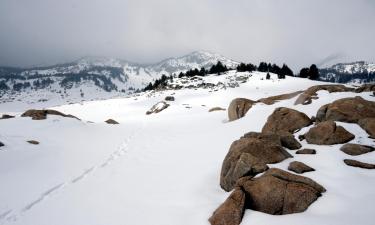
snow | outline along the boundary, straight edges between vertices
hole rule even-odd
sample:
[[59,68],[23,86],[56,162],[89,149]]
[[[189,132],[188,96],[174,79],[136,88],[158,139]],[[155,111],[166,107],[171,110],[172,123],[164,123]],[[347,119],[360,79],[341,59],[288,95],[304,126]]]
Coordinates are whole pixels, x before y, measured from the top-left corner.
[[[320,106],[341,98],[357,96],[373,101],[369,93],[329,93],[325,91],[318,91],[319,98],[309,105],[293,105],[296,98],[281,101],[273,105],[255,104],[244,118],[231,122],[227,122],[227,111],[207,112],[210,108],[218,106],[226,108],[234,97],[243,97],[255,100],[264,97],[302,90],[320,83],[306,79],[288,77],[279,81],[273,73],[270,80],[264,80],[265,73],[251,73],[246,83],[241,83],[239,87],[213,90],[207,89],[184,89],[142,94],[138,96],[60,105],[51,108],[79,117],[81,120],[48,115],[47,120],[37,121],[19,117],[7,120],[0,120],[0,140],[6,145],[0,148],[0,177],[2,181],[0,188],[0,224],[39,225],[76,225],[87,224],[94,225],[115,224],[189,225],[209,224],[207,220],[229,194],[219,187],[219,177],[221,165],[231,143],[248,131],[260,131],[266,120],[276,107],[290,107],[303,112],[310,116],[314,115]],[[347,157],[375,163],[375,152],[353,157],[338,151],[341,145],[323,146],[310,145],[303,141],[303,147],[317,149],[317,155],[296,155],[294,150],[289,152],[295,157],[269,166],[285,169],[292,160],[303,161],[317,171],[304,174],[322,184],[328,191],[303,213],[279,216],[273,216],[247,209],[242,224],[277,225],[290,224],[309,225],[313,224],[346,225],[372,225],[375,210],[372,206],[375,199],[375,172],[346,166],[342,160]],[[365,132],[356,124],[338,123],[356,135],[352,143],[375,145]],[[170,94],[176,98],[168,108],[158,114],[146,115],[146,111]],[[235,76],[247,73],[236,74],[232,71],[226,75],[218,76],[212,75],[204,79],[211,82],[227,82]],[[0,106],[0,112],[11,112],[19,116],[23,111],[11,110],[7,102]],[[102,122],[110,118],[114,119],[121,124],[112,125]],[[40,145],[29,145],[26,140],[38,140]],[[44,103],[34,103],[28,107],[37,108]],[[305,133],[310,128],[305,128],[295,135]]]

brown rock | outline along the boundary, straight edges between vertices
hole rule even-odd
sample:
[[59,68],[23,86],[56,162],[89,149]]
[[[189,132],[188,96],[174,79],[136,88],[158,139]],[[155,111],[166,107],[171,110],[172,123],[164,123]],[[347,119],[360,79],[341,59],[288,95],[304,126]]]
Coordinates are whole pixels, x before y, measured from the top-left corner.
[[309,104],[311,103],[313,99],[317,99],[317,92],[323,90],[330,92],[328,93],[337,92],[345,92],[354,91],[354,89],[353,88],[349,88],[343,85],[315,85],[317,86],[313,86],[304,91],[296,100],[294,104],[296,105],[301,104],[305,104],[303,105]]
[[5,114],[3,114],[1,118],[0,119],[8,119],[16,117],[11,115]]
[[280,140],[277,136],[267,135],[260,135],[256,137],[257,133],[253,132],[233,142],[223,162],[221,171],[220,184],[224,190],[229,191],[233,189],[237,180],[244,176],[254,176],[259,173],[263,172],[268,169],[267,164],[280,162],[287,158],[292,157],[288,152],[281,147]]
[[295,139],[294,135],[293,135],[289,133],[285,132],[285,134],[280,135],[281,139],[281,144],[282,146],[287,148],[291,150],[296,150],[302,147],[302,145]]
[[65,117],[74,118],[79,120],[78,118],[72,115],[62,113],[58,111],[54,110],[39,110],[31,109],[29,110],[28,110],[21,115],[21,117],[30,117],[34,120],[43,120],[47,118],[47,115],[55,115]]
[[209,108],[208,112],[219,111],[225,111],[226,109],[219,107],[214,107],[210,109]]
[[175,101],[175,97],[173,96],[166,96],[165,99],[165,101]]
[[344,145],[339,149],[343,152],[349,155],[353,155],[354,156],[363,154],[371,152],[375,150],[375,148],[371,146],[356,144],[348,143]]
[[358,125],[368,133],[370,138],[375,138],[375,118],[364,118],[366,119],[361,119],[358,121]]
[[232,100],[228,108],[228,117],[229,121],[233,121],[243,117],[252,106],[255,102],[256,103],[255,101],[244,98],[237,98]]
[[225,202],[218,207],[210,218],[209,217],[209,222],[213,225],[238,225],[241,223],[245,208],[245,194],[240,188],[236,188],[226,200]]
[[262,98],[257,101],[260,102],[261,102],[267,105],[271,105],[281,100],[285,100],[290,99],[302,93],[304,91],[296,91],[291,93],[278,95],[274,96],[271,96],[266,98]]
[[375,164],[371,164],[362,162],[356,160],[348,159],[344,159],[344,163],[349,166],[362,168],[367,169],[375,169]]
[[276,108],[273,113],[269,116],[265,125],[263,126],[262,131],[264,133],[284,133],[286,132],[293,133],[298,130],[304,127],[311,125],[312,123],[309,117],[303,113],[293,109],[281,107],[280,108]]
[[120,124],[118,122],[112,119],[109,119],[105,121],[107,124]]
[[279,169],[272,168],[259,177],[250,179],[246,177],[239,180],[238,185],[242,188],[246,195],[246,207],[255,210],[274,215],[279,215],[302,212],[306,210],[325,190],[323,187],[311,179],[301,176],[295,175]]
[[375,91],[375,83],[370,83],[372,84],[363,84],[360,88],[359,86],[356,90],[355,88],[355,92],[359,93],[362,92],[368,92]]
[[316,150],[314,149],[303,149],[296,151],[296,154],[316,154]]
[[149,115],[155,113],[155,114],[160,112],[169,107],[170,105],[167,103],[163,101],[161,101],[155,104],[155,105],[151,107],[151,109],[146,112],[146,115]]
[[326,145],[339,144],[348,142],[353,139],[354,139],[355,136],[340,126],[336,126],[336,123],[332,121],[327,121],[319,123],[317,125],[311,128],[308,132],[304,134],[304,136],[309,144]]
[[34,140],[28,140],[27,142],[34,145],[38,145],[40,143],[38,141]]
[[280,134],[268,133],[248,132],[250,133],[246,133],[243,137],[248,138],[253,138],[262,139],[268,142],[285,147],[292,150],[299,149],[302,145],[295,139],[293,135],[287,132],[280,132]]
[[329,104],[323,106],[318,110],[316,118],[317,118],[317,121],[328,121],[328,120],[345,122],[352,123],[357,123],[359,120],[367,118],[375,118],[375,102],[368,101],[358,96],[353,98],[345,98],[337,100]]
[[316,170],[312,168],[301,162],[297,161],[294,161],[290,163],[288,167],[288,170],[295,172],[299,174],[301,174],[307,172],[315,171]]

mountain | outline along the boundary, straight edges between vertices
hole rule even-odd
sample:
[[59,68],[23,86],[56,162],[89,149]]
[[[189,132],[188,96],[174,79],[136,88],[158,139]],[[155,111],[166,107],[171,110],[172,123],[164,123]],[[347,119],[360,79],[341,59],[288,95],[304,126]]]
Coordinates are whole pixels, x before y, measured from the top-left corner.
[[330,67],[319,69],[320,75],[320,80],[338,83],[350,83],[348,82],[356,83],[375,82],[375,63],[370,63],[363,61],[356,61],[358,62],[346,63],[342,63],[336,64]]
[[193,68],[199,68],[203,67],[208,68],[220,61],[228,67],[235,67],[238,63],[219,54],[202,51],[196,51],[180,57],[169,58],[154,64],[143,64],[135,63],[124,60],[101,57],[85,57],[73,62],[45,67],[23,68],[0,67],[0,94],[2,102],[20,100],[21,102],[26,94],[28,97],[28,101],[44,101],[61,98],[68,102],[73,102],[85,99],[104,98],[113,97],[120,95],[132,93],[139,89],[141,89],[151,82],[160,77],[164,74],[168,76],[174,74],[180,73]]

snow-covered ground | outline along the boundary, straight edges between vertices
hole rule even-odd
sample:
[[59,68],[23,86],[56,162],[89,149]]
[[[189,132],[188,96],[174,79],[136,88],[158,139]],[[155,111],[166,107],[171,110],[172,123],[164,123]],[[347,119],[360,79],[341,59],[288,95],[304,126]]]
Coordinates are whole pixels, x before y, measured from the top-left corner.
[[[0,149],[0,224],[39,225],[117,225],[190,225],[209,224],[207,219],[229,194],[219,187],[219,177],[222,163],[231,143],[247,132],[261,130],[267,118],[279,106],[294,108],[312,117],[321,105],[346,97],[361,96],[368,100],[375,100],[369,93],[338,93],[318,92],[319,98],[309,105],[293,105],[295,98],[271,105],[257,104],[251,108],[245,117],[229,123],[226,111],[207,112],[210,108],[218,106],[226,108],[234,97],[243,97],[255,100],[264,97],[302,90],[320,83],[304,79],[288,77],[284,80],[277,80],[274,74],[270,80],[261,80],[266,74],[254,73],[247,82],[236,88],[221,89],[214,91],[207,89],[186,89],[145,94],[140,96],[57,106],[52,108],[76,116],[83,120],[53,116],[41,121],[18,117],[14,119],[0,120],[0,141],[6,145]],[[303,175],[314,179],[328,190],[303,213],[279,216],[274,216],[247,209],[242,224],[275,225],[291,224],[308,225],[314,224],[333,225],[373,225],[375,193],[375,171],[348,167],[343,162],[343,158],[352,158],[375,163],[375,151],[361,156],[350,157],[339,151],[341,145],[325,146],[310,145],[303,141],[302,146],[317,149],[317,155],[296,155],[294,151],[288,151],[295,157],[270,166],[286,169],[290,161],[296,160],[304,162],[317,170]],[[338,123],[356,135],[352,143],[375,144],[357,124]],[[170,94],[177,99],[165,110],[158,114],[146,115],[146,111]],[[7,105],[0,105],[1,112],[11,112],[19,116],[23,111],[7,110]],[[112,125],[102,122],[110,118],[115,119],[120,125]],[[26,140],[38,140],[40,145],[30,145]],[[205,78],[219,81],[226,76]],[[303,133],[310,128],[305,128],[295,135]],[[37,104],[29,108],[38,108]]]

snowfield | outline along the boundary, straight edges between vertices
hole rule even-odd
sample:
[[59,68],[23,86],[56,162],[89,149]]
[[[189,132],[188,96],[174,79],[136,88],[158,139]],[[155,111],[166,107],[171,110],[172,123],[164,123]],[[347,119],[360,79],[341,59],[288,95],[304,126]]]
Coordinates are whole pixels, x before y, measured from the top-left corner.
[[[264,80],[265,73],[254,72],[246,82],[235,88],[217,89],[184,89],[142,94],[138,96],[55,106],[51,109],[76,116],[82,120],[48,115],[48,119],[39,121],[26,117],[19,117],[26,109],[39,107],[38,103],[16,107],[14,102],[0,105],[0,113],[10,113],[18,116],[14,119],[0,120],[0,141],[6,145],[0,148],[0,224],[35,225],[188,225],[209,224],[208,219],[216,208],[230,195],[218,186],[221,166],[232,142],[251,130],[260,132],[269,115],[278,107],[288,107],[301,111],[311,117],[315,115],[320,106],[345,97],[360,96],[367,100],[375,101],[370,92],[358,93],[346,92],[338,93],[318,92],[319,99],[315,100],[309,105],[293,105],[296,97],[269,105],[258,103],[251,108],[244,118],[231,122],[227,122],[227,111],[207,112],[210,108],[218,106],[226,109],[233,98],[242,97],[256,100],[260,98],[303,90],[320,82],[291,77],[279,81],[274,73],[271,80]],[[310,225],[314,224],[329,225],[374,225],[375,171],[350,167],[344,164],[343,159],[350,158],[375,164],[375,152],[357,156],[348,156],[339,150],[341,145],[323,146],[311,145],[302,140],[303,148],[313,148],[317,150],[317,155],[296,155],[294,151],[287,150],[295,157],[268,166],[287,170],[288,164],[295,160],[303,162],[317,170],[302,175],[314,179],[328,190],[303,213],[275,216],[247,209],[241,224],[274,225]],[[374,146],[374,142],[358,125],[337,122],[357,137],[350,142]],[[175,97],[168,108],[157,114],[145,115],[146,111],[170,94]],[[224,82],[228,76],[236,76],[235,72],[231,71],[226,75],[218,76],[212,75],[203,79],[212,82]],[[119,121],[118,126],[104,123],[109,118]],[[26,140],[38,140],[40,145],[30,145]],[[298,132],[296,136],[304,133],[311,127],[307,127]]]

